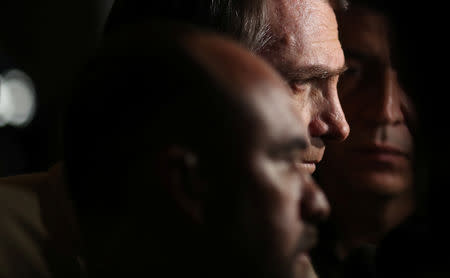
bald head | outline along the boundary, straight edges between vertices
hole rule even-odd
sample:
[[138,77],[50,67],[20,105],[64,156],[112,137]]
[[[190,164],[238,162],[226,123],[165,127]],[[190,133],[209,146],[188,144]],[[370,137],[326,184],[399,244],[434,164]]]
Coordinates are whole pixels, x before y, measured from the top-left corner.
[[[315,242],[314,221],[327,215],[328,207],[326,200],[308,174],[296,165],[302,161],[306,142],[306,132],[292,102],[289,92],[278,74],[258,58],[230,41],[216,36],[177,26],[146,25],[132,27],[109,41],[83,74],[69,112],[66,133],[66,163],[73,195],[77,205],[92,261],[98,262],[95,272],[105,274],[109,269],[100,269],[112,263],[127,273],[132,269],[141,273],[152,269],[147,263],[152,262],[164,269],[168,277],[179,276],[178,270],[188,271],[212,267],[208,277],[218,269],[230,269],[226,277],[239,272],[241,277],[255,276],[284,277],[293,270],[293,258],[306,253]],[[140,256],[150,247],[157,250],[155,257]],[[114,275],[123,271],[114,267]],[[86,156],[90,165],[86,168]],[[107,242],[112,237],[114,244]]]
[[277,87],[287,92],[287,88],[282,80],[272,68],[262,60],[255,55],[243,49],[233,42],[216,35],[208,35],[200,33],[194,33],[185,37],[187,44],[187,51],[200,63],[212,73],[219,81],[224,83],[230,90],[245,91],[252,91],[251,88],[262,83],[273,87]]
[[[183,42],[189,54],[209,72],[216,82],[225,88],[224,93],[230,107],[230,121],[234,128],[243,138],[248,139],[258,136],[264,130],[268,136],[276,137],[284,133],[289,133],[305,140],[307,132],[304,125],[300,121],[300,116],[295,108],[289,89],[278,73],[263,60],[232,42],[217,35],[200,33],[191,33],[184,38]],[[238,145],[245,146],[241,141]],[[239,152],[246,151],[239,148]]]

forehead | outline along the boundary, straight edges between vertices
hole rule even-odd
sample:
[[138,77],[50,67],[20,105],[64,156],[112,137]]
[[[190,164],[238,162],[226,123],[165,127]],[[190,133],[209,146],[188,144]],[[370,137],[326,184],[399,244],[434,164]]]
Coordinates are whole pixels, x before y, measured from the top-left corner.
[[387,18],[382,15],[364,8],[354,8],[339,16],[339,22],[342,44],[345,50],[367,54],[373,57],[382,58],[386,60],[389,59],[390,50],[389,43],[389,24]]
[[344,58],[338,36],[338,26],[334,12],[328,1],[322,0],[271,0],[269,5],[270,23],[274,41],[270,48],[262,54],[268,58],[276,66],[291,67],[296,68],[304,66],[322,65],[336,70],[344,65]]

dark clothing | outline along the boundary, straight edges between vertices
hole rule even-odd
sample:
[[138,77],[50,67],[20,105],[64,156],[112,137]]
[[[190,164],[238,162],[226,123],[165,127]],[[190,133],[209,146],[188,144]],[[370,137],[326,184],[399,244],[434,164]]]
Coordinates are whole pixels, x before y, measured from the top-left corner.
[[432,278],[437,278],[450,277],[450,258],[448,249],[432,230],[426,218],[414,216],[410,218],[387,235],[379,245],[376,261],[378,277],[382,278],[399,277],[408,277],[417,278],[421,277]]
[[403,223],[387,234],[385,238],[379,243],[377,247],[368,244],[352,251],[345,260],[340,260],[336,254],[336,234],[329,223],[321,229],[321,238],[319,244],[311,254],[313,264],[320,278],[348,278],[357,277],[380,278],[396,278],[400,277],[417,278],[439,278],[450,277],[450,255],[448,248],[440,238],[436,236],[425,217],[412,216]]

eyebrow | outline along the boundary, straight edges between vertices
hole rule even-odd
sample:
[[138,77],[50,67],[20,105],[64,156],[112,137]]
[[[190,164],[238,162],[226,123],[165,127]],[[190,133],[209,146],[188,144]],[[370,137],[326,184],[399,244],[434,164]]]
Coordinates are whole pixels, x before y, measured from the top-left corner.
[[289,71],[284,74],[285,78],[289,81],[297,80],[302,81],[313,79],[326,79],[333,76],[337,76],[343,74],[347,70],[347,66],[345,65],[337,69],[332,69],[328,67],[319,65],[314,65],[312,66],[302,67]]

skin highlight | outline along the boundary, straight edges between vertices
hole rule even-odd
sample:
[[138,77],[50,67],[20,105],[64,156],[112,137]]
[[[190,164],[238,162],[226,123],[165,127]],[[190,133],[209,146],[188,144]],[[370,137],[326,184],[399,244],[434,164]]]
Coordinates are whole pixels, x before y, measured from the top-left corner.
[[279,0],[281,1],[269,1],[268,5],[270,26],[270,31],[273,36],[272,40],[267,47],[261,50],[259,54],[273,65],[286,81],[291,88],[292,94],[303,122],[308,128],[310,142],[302,166],[311,173],[315,172],[316,165],[322,159],[326,144],[333,141],[341,142],[349,135],[349,127],[339,101],[337,90],[337,84],[339,77],[345,70],[345,62],[343,52],[338,37],[337,22],[331,5],[325,1],[313,1],[309,0],[293,1]]

